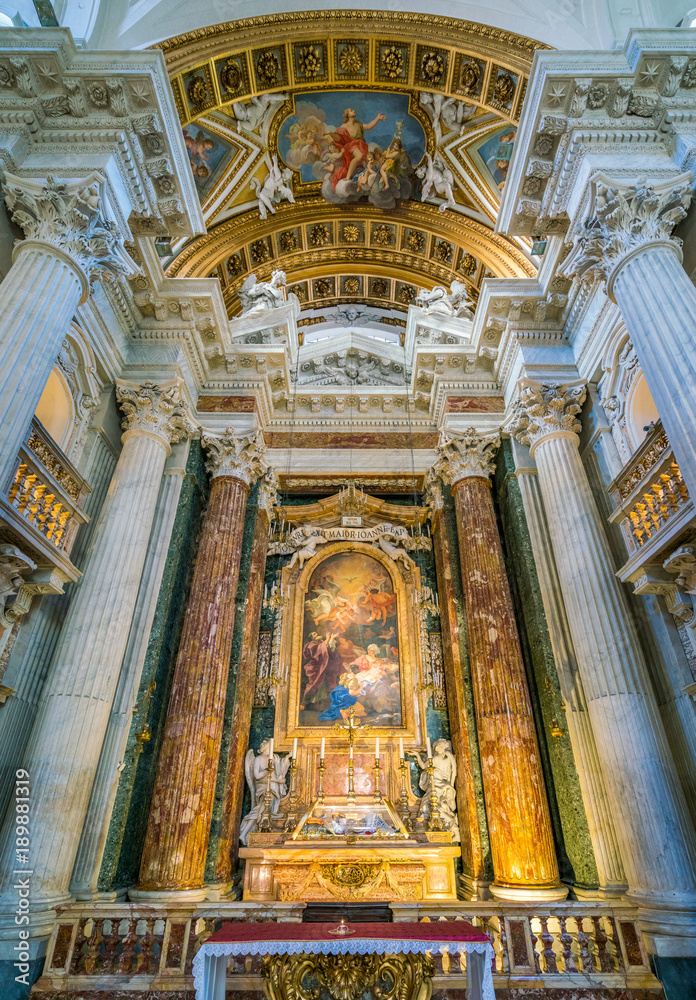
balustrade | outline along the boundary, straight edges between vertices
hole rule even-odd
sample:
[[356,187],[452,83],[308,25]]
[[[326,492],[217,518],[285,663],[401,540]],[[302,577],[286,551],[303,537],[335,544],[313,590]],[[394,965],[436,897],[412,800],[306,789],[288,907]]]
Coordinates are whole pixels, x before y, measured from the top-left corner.
[[[98,984],[101,989],[134,989],[134,975],[141,990],[192,989],[192,962],[200,946],[227,921],[300,922],[305,904],[221,902],[215,904],[180,907],[170,913],[164,907],[106,903],[68,906],[60,912],[50,941],[44,972],[33,992],[88,990]],[[629,905],[573,901],[551,906],[505,904],[496,901],[483,903],[390,904],[396,920],[467,920],[490,935],[494,950],[494,981],[497,986],[533,983],[559,987],[576,985],[656,989],[659,985],[651,972],[637,922],[637,911]],[[465,987],[466,955],[435,955],[435,987],[457,989]],[[227,978],[229,990],[260,989],[259,957],[230,958]]]

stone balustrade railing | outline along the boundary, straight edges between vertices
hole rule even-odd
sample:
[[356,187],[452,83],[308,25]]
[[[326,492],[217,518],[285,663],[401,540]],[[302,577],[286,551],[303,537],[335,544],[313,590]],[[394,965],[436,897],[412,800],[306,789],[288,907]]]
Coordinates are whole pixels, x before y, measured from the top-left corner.
[[[113,903],[77,904],[60,910],[49,945],[43,974],[33,993],[123,989],[148,991],[192,989],[192,962],[200,946],[227,921],[301,921],[305,904],[218,902],[167,910],[163,907]],[[485,931],[491,938],[495,952],[494,977],[496,985],[594,986],[648,988],[660,986],[650,971],[634,908],[622,903],[571,902],[552,906],[492,903],[391,904],[395,920],[468,920]],[[260,990],[259,957],[231,958],[228,968],[228,990]],[[441,988],[465,988],[466,956],[437,955],[435,985]]]
[[7,492],[7,502],[33,529],[54,546],[67,554],[70,550],[77,528],[89,519],[82,508],[90,488],[85,480],[52,440],[40,423],[34,418],[29,432],[20,448],[13,477]]
[[620,523],[630,555],[649,546],[661,545],[667,524],[675,528],[688,520],[693,514],[693,505],[662,424],[658,421],[639,448],[609,487],[609,492],[617,506],[609,521]]

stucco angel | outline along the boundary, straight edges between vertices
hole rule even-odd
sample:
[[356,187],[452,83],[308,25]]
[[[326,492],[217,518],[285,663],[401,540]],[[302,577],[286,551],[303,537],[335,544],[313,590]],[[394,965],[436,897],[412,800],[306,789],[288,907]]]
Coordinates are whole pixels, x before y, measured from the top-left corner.
[[395,535],[385,533],[380,535],[374,544],[378,545],[384,553],[388,555],[394,562],[402,562],[404,567],[408,572],[415,565],[414,561],[408,554],[405,549],[401,547],[401,543]]
[[317,545],[324,544],[327,540],[322,534],[313,534],[313,529],[310,527],[303,527],[297,530],[301,531],[301,536],[297,543],[297,547],[294,552],[289,565],[291,569],[298,561],[301,569],[304,565],[305,561],[312,558],[316,553]]
[[[240,843],[247,845],[249,834],[258,830],[259,822],[266,806],[266,795],[268,790],[269,776],[268,767],[270,756],[270,740],[263,740],[257,756],[250,747],[245,757],[245,770],[246,780],[251,792],[252,805],[250,811],[242,820],[240,828]],[[290,763],[290,756],[283,757],[273,753],[273,770],[270,778],[271,788],[271,816],[278,816],[280,802],[287,794],[286,776]]]
[[248,315],[281,307],[285,304],[285,298],[283,290],[286,284],[286,273],[281,270],[274,270],[270,282],[258,282],[255,274],[249,275],[244,282],[239,291],[239,296],[242,303],[242,315]]
[[441,155],[437,152],[434,158],[426,152],[426,164],[422,164],[416,168],[416,175],[424,182],[421,191],[421,201],[426,201],[434,188],[436,194],[446,199],[439,207],[439,211],[443,212],[448,208],[456,208],[453,190],[454,178],[452,172],[446,164]]
[[[449,740],[443,738],[435,741],[432,747],[433,753],[433,784],[440,818],[445,829],[451,832],[453,843],[459,843],[461,838],[456,810],[456,795],[455,784],[457,773],[457,765]],[[427,762],[416,750],[408,752],[417,759],[421,772],[418,785],[423,791],[418,814],[425,819],[429,818],[431,806],[431,788],[430,773],[427,769]]]
[[273,155],[269,172],[263,184],[256,176],[250,180],[250,186],[258,199],[259,213],[261,220],[266,220],[268,212],[275,214],[275,205],[285,199],[295,205],[293,192],[290,186],[293,173],[289,168],[281,169],[278,164],[278,157]]

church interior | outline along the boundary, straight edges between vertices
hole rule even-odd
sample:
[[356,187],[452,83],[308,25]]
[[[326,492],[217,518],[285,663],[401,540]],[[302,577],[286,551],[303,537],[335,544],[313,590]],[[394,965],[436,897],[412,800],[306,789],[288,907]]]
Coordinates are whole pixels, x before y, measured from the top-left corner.
[[696,997],[696,99],[696,10],[674,0],[433,0],[351,8],[308,0],[0,0],[0,743],[0,996],[5,1000],[580,1000],[688,1000]]

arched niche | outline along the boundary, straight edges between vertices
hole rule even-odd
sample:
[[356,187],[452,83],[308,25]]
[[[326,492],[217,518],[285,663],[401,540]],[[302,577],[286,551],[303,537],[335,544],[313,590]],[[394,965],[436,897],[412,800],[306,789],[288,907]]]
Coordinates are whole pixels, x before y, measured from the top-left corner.
[[75,417],[75,405],[70,390],[63,372],[57,366],[52,369],[36,409],[35,415],[54,441],[62,450],[66,451],[72,434]]

